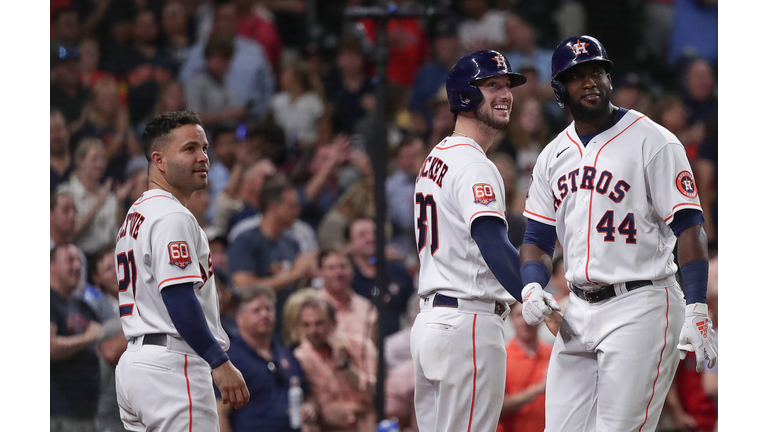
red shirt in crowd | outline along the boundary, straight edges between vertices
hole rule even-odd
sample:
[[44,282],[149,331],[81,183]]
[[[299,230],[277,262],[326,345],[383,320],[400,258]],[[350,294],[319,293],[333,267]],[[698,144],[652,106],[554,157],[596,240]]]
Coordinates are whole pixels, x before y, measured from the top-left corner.
[[[542,381],[546,375],[552,347],[539,341],[537,351],[531,358],[526,351],[522,349],[515,338],[507,346],[507,369],[505,389],[505,397],[519,392]],[[545,396],[543,392],[530,403],[514,413],[501,417],[497,432],[540,432],[544,430],[545,424]]]

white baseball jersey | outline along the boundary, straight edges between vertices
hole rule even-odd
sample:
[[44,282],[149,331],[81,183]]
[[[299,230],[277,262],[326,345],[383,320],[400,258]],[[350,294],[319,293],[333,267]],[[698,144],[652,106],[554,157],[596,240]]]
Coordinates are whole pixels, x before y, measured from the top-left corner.
[[418,294],[423,297],[434,292],[462,299],[484,299],[511,303],[515,301],[494,276],[488,267],[471,235],[471,224],[477,218],[483,216],[499,217],[506,224],[505,190],[501,176],[495,165],[486,156],[482,148],[473,139],[462,137],[448,137],[435,146],[424,162],[417,177],[414,196],[415,232],[420,261],[419,286]]
[[203,310],[210,332],[225,351],[229,346],[229,339],[221,324],[211,256],[207,237],[190,211],[169,192],[157,189],[152,189],[144,193],[131,207],[118,233],[116,249],[116,268],[119,285],[120,314],[124,334],[128,339],[151,333],[163,333],[181,338],[172,322],[162,298],[161,291],[164,287],[192,281],[196,296]]
[[684,209],[701,209],[691,168],[682,145],[674,135],[639,112],[629,110],[615,125],[594,137],[585,148],[578,137],[573,123],[555,138],[541,153],[533,172],[524,213],[526,217],[555,227],[564,251],[565,278],[570,282],[587,289],[594,284],[610,284],[638,280],[658,280],[673,276],[677,270],[672,253],[677,238],[669,227],[675,212]]

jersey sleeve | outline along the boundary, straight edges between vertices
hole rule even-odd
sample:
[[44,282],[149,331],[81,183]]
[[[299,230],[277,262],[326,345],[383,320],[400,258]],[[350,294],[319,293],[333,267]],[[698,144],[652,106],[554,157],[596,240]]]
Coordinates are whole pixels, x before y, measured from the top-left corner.
[[554,226],[556,221],[554,202],[554,196],[547,177],[546,156],[547,152],[543,151],[539,156],[532,172],[531,182],[530,182],[526,197],[525,207],[523,215],[530,219],[549,225]]
[[199,288],[203,283],[196,247],[199,236],[198,227],[191,216],[178,212],[165,215],[153,224],[150,234],[151,252],[152,250],[151,263],[152,271],[160,290],[171,285],[192,282],[195,288]]
[[701,211],[701,207],[697,189],[690,164],[685,154],[683,146],[677,143],[669,143],[657,152],[645,168],[645,176],[649,189],[652,205],[656,213],[668,224],[672,222],[676,212],[685,209],[692,209]]
[[477,217],[486,216],[500,217],[507,224],[505,214],[504,189],[499,176],[494,170],[495,166],[480,162],[476,162],[468,165],[459,171],[451,185],[454,202],[457,203],[459,213],[466,224],[467,230],[471,230],[471,224]]

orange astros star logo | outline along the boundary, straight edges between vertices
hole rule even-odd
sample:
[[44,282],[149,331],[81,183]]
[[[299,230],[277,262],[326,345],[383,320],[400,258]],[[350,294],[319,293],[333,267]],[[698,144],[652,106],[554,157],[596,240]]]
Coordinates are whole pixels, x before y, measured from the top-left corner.
[[505,66],[505,58],[503,57],[499,54],[496,55],[496,56],[491,59],[495,60],[497,63],[497,68],[501,68]]
[[575,44],[571,47],[576,55],[577,56],[581,54],[586,54],[588,53],[586,49],[586,47],[590,44],[582,42],[581,41],[577,39],[576,44]]

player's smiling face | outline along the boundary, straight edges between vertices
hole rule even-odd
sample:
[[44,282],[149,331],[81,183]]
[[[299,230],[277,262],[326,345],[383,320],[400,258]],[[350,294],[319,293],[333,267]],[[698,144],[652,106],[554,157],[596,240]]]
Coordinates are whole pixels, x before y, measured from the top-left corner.
[[604,66],[601,62],[587,62],[575,66],[565,71],[558,79],[565,84],[568,94],[567,105],[575,118],[581,117],[587,119],[604,114],[609,108],[611,96],[611,79]]
[[169,184],[178,189],[192,192],[206,187],[208,180],[209,159],[207,154],[208,148],[208,142],[203,128],[198,125],[184,125],[171,132],[169,142],[164,150],[166,163],[166,178]]
[[511,78],[505,74],[480,80],[474,84],[483,92],[483,101],[475,112],[476,118],[480,121],[493,129],[498,130],[504,127],[508,124],[513,101],[513,97],[511,91]]

